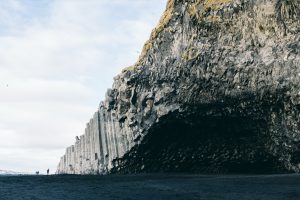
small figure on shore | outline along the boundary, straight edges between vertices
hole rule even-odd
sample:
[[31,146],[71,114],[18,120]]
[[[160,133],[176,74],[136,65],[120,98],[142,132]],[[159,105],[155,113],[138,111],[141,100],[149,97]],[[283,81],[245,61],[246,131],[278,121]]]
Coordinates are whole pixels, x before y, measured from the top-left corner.
[[39,171],[36,171],[36,175],[39,175]]
[[49,169],[47,169],[47,175],[49,175]]

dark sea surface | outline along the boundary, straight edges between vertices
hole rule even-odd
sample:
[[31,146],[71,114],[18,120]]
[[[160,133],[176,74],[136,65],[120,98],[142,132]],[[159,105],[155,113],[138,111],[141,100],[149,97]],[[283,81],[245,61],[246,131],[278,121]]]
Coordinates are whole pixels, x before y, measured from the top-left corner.
[[21,199],[28,200],[58,200],[62,199],[83,200],[95,199],[104,200],[141,200],[150,199],[157,200],[161,199],[172,200],[180,199],[185,200],[191,199],[208,200],[220,199],[221,200],[257,200],[261,199],[280,200],[286,200],[291,199],[296,200],[300,200],[300,175],[253,175],[249,176],[243,175],[230,175],[226,176],[204,175],[167,175],[156,174],[152,175],[125,175],[103,176],[0,176],[0,200],[17,200]]

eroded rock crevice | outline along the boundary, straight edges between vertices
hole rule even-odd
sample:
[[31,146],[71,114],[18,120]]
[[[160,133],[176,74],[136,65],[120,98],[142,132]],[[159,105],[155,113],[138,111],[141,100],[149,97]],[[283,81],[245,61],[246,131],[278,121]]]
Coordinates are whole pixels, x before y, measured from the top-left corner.
[[[281,163],[270,147],[276,148],[276,144],[271,141],[272,133],[269,132],[271,124],[269,123],[270,119],[269,107],[262,108],[257,112],[253,111],[251,114],[234,112],[234,108],[229,108],[232,112],[229,114],[220,111],[225,108],[217,109],[222,105],[214,105],[212,111],[209,107],[193,108],[193,114],[186,115],[177,112],[171,113],[161,119],[161,122],[154,124],[142,141],[123,157],[119,159],[114,160],[114,167],[112,172],[125,173],[163,172],[212,173],[269,173],[288,172],[282,161]],[[273,110],[280,106],[276,105]]]

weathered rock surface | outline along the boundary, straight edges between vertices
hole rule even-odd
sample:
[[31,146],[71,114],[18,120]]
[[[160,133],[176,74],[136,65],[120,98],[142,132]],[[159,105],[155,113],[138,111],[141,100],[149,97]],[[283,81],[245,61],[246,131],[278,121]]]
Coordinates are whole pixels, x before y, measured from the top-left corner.
[[152,33],[150,40],[146,43],[142,54],[136,65],[128,68],[115,78],[114,86],[107,91],[106,98],[92,119],[87,125],[86,132],[73,146],[69,147],[59,163],[57,173],[95,174],[112,173],[163,172],[237,173],[254,173],[299,172],[300,166],[300,0],[169,0],[167,8],[159,24]]

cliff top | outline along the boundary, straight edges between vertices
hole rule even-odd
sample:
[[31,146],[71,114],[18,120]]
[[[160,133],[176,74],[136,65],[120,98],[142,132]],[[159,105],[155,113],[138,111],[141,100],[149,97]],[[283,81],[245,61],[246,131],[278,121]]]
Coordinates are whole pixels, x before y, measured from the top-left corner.
[[[158,36],[168,25],[172,17],[175,13],[179,14],[175,12],[176,0],[168,0],[166,8],[156,27],[155,27],[151,33],[150,38],[144,45],[142,51],[136,64],[123,69],[123,72],[136,70],[136,66],[137,67],[143,63],[143,58],[147,55],[148,51],[152,48],[154,40],[158,37]],[[196,18],[199,20],[205,19],[203,17],[203,13],[214,11],[221,9],[226,5],[233,2],[235,0],[195,0],[197,1],[193,1],[188,4],[188,12],[191,17],[192,18]],[[216,21],[216,18],[212,17],[207,17],[206,19],[214,21]],[[188,3],[187,0],[186,3]]]

